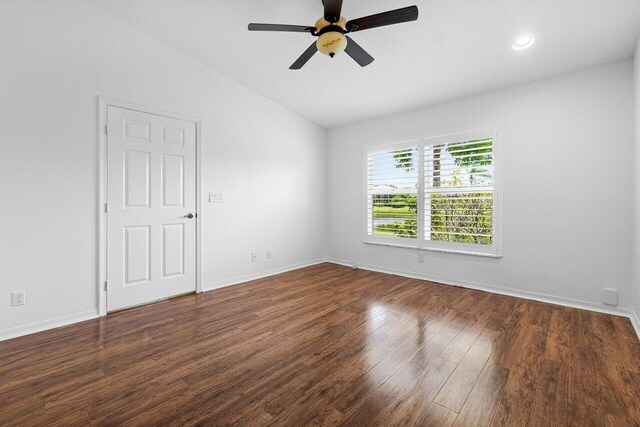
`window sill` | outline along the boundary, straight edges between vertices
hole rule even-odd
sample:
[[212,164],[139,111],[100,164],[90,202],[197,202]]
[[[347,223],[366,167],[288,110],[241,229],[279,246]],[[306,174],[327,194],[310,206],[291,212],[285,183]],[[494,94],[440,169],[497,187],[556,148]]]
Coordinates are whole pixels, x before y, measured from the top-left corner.
[[502,255],[479,252],[446,249],[423,247],[419,247],[408,245],[389,243],[369,241],[365,240],[363,243],[368,245],[372,245],[394,247],[417,250],[447,253],[462,255],[467,255],[472,256],[502,259]]

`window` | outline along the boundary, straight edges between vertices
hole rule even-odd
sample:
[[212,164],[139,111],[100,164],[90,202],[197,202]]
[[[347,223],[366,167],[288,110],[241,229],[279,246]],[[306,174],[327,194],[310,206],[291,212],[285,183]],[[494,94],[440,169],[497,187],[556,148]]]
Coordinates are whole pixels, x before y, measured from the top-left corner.
[[365,242],[376,243],[494,256],[499,255],[498,224],[497,172],[498,127],[485,130],[385,145],[368,147],[366,153],[366,221]]

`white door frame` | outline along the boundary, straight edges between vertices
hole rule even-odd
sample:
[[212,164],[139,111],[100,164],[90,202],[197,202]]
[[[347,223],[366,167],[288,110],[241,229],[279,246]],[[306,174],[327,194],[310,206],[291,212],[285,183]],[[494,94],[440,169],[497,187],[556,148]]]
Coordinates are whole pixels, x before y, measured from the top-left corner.
[[196,266],[196,293],[202,293],[201,254],[201,135],[201,118],[171,112],[106,97],[98,96],[98,144],[99,150],[98,163],[98,197],[97,216],[98,228],[97,275],[97,299],[99,316],[105,316],[107,312],[106,268],[107,264],[107,225],[106,210],[108,177],[107,158],[107,110],[110,106],[192,122],[196,124]]

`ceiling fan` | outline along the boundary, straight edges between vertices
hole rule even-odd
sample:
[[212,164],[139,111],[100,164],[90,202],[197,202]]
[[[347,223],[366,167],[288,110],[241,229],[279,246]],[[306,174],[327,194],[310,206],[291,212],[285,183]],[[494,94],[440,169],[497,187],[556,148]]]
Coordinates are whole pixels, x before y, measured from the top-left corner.
[[316,21],[315,26],[250,23],[248,27],[249,31],[276,31],[308,33],[319,38],[291,65],[290,69],[301,69],[317,51],[333,58],[338,53],[344,51],[362,67],[369,65],[375,59],[346,34],[378,27],[418,20],[418,9],[416,5],[347,21],[341,14],[343,0],[323,0],[324,10],[324,16]]

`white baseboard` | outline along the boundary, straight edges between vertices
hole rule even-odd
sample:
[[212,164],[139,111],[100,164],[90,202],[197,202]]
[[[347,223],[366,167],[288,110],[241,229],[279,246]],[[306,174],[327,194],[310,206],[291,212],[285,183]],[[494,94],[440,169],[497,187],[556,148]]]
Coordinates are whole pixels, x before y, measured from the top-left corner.
[[97,310],[88,311],[38,322],[20,326],[4,330],[0,330],[0,341],[2,341],[51,329],[69,325],[75,323],[97,318],[99,317]]
[[203,292],[239,284],[267,277],[298,269],[315,265],[327,262],[325,258],[318,259],[306,262],[294,264],[280,268],[243,276],[209,283],[203,286]]
[[351,267],[355,266],[361,269],[400,276],[466,288],[531,300],[558,305],[581,309],[613,315],[626,317],[630,319],[640,340],[640,324],[635,314],[632,310],[625,308],[609,306],[602,304],[545,294],[483,284],[473,283],[465,281],[453,281],[446,279],[415,273],[363,264],[332,258],[327,258],[326,262]]
[[629,310],[629,318],[634,329],[639,338],[640,338],[640,322],[635,312],[631,310]]

